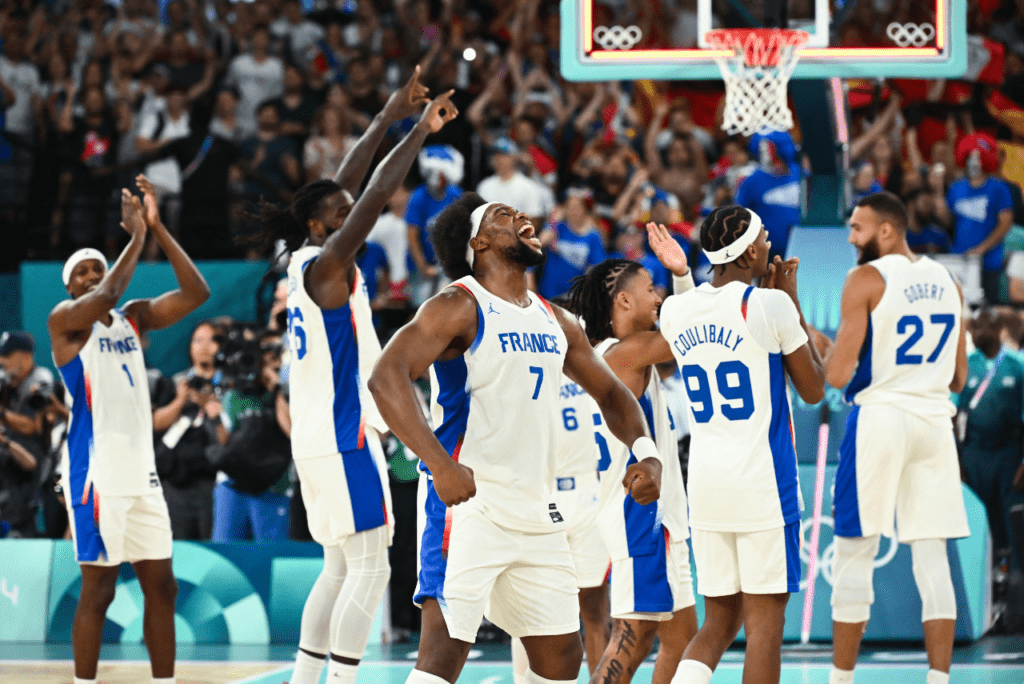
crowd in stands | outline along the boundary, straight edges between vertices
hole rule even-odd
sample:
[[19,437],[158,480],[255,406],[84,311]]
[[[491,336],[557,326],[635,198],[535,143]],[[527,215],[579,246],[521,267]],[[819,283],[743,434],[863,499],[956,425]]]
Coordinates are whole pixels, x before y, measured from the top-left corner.
[[[452,99],[463,115],[429,140],[404,188],[393,196],[360,258],[383,339],[408,319],[413,309],[446,284],[426,234],[431,220],[466,189],[511,205],[533,217],[549,257],[534,275],[534,287],[548,299],[564,294],[572,278],[611,255],[644,262],[663,294],[671,281],[646,244],[645,222],[661,222],[690,250],[702,217],[716,206],[737,202],[761,214],[776,253],[785,254],[790,229],[798,223],[809,166],[799,130],[746,139],[721,132],[721,82],[568,82],[558,74],[559,3],[536,0],[321,0],[307,13],[301,0],[172,0],[159,9],[156,0],[0,1],[0,221],[9,244],[0,257],[0,269],[13,269],[23,259],[62,259],[81,246],[98,247],[113,259],[123,245],[118,194],[141,169],[158,188],[164,220],[192,257],[266,259],[280,270],[280,256],[245,240],[256,231],[252,216],[261,200],[284,204],[301,184],[333,175],[344,155],[418,63],[433,94],[455,89]],[[969,33],[984,37],[992,73],[963,80],[848,81],[851,110],[849,206],[861,195],[886,188],[904,198],[910,210],[909,243],[918,252],[975,256],[987,302],[1024,305],[1024,2],[970,2]],[[308,539],[295,478],[287,464],[287,368],[281,369],[281,340],[288,327],[280,288],[269,320],[253,327],[219,319],[198,324],[190,340],[191,367],[168,379],[154,371],[150,379],[160,472],[176,539]],[[0,509],[7,534],[62,537],[67,526],[53,476],[67,410],[48,370],[37,365],[30,336],[10,332],[0,342],[4,374],[0,413]],[[238,453],[257,443],[265,446],[257,475],[232,469]],[[1002,328],[1015,344],[1022,337],[1016,314],[1004,313]],[[399,140],[410,124],[398,123],[380,152]]]

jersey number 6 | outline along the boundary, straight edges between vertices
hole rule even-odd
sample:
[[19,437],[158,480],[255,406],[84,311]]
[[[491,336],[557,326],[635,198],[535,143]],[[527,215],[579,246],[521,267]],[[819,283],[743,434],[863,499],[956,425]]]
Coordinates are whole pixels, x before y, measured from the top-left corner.
[[[750,418],[754,411],[754,403],[748,366],[737,360],[728,360],[720,363],[715,370],[715,376],[718,394],[726,401],[720,405],[721,414],[730,421],[746,420]],[[693,364],[682,366],[681,371],[694,418],[699,423],[706,423],[710,421],[715,411],[710,378],[703,367]]]

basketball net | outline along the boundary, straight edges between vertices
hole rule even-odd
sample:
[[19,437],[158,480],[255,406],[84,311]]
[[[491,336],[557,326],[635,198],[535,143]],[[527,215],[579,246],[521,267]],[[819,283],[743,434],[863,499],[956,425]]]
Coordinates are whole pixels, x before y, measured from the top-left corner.
[[722,29],[707,31],[705,38],[710,48],[717,50],[732,50],[734,55],[715,59],[726,87],[722,129],[731,134],[739,133],[746,136],[774,131],[786,131],[793,127],[792,115],[787,105],[787,85],[799,58],[800,50],[809,38],[809,33],[802,31],[771,28],[767,29]]

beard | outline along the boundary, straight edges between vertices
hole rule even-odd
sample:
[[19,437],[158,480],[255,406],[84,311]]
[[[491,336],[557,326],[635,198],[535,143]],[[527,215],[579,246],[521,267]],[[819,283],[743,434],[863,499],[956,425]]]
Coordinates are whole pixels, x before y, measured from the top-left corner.
[[546,254],[542,252],[538,253],[521,241],[517,241],[513,246],[507,247],[502,247],[500,250],[502,257],[515,264],[529,268],[537,266],[544,262],[546,258]]
[[859,249],[859,255],[857,263],[859,265],[863,265],[879,258],[880,256],[880,249],[878,243],[877,238],[874,238]]

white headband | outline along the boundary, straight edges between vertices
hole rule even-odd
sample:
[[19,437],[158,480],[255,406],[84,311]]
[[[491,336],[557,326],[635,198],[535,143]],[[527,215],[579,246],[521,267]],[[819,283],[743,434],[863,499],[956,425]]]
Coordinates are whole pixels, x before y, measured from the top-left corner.
[[83,261],[96,259],[101,262],[106,270],[108,266],[105,255],[97,249],[91,248],[83,248],[74,253],[64,264],[62,272],[62,278],[65,286],[69,285],[72,273],[76,266]]
[[497,202],[488,202],[478,207],[472,212],[470,217],[471,227],[471,233],[467,244],[466,259],[471,269],[474,266],[475,254],[473,249],[470,244],[471,240],[476,237],[479,232],[484,215],[490,207],[501,204]]
[[747,230],[737,239],[732,243],[721,249],[714,251],[704,250],[711,264],[718,265],[729,263],[738,258],[758,237],[762,229],[762,221],[756,213],[748,209],[751,217]]

